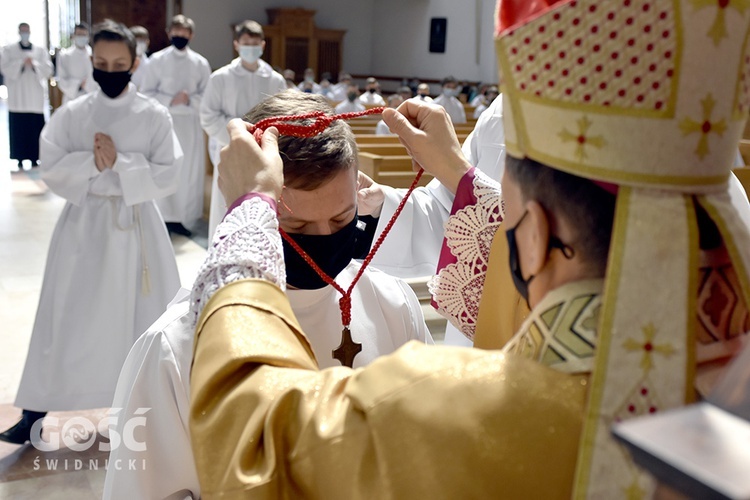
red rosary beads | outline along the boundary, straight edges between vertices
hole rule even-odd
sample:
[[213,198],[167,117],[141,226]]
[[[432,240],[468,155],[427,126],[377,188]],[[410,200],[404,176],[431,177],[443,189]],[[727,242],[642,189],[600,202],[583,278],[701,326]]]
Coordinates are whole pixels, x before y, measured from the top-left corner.
[[[420,169],[410,187],[407,191],[390,220],[368,254],[354,279],[346,291],[323,271],[305,251],[284,231],[280,229],[281,235],[324,281],[338,291],[342,296],[339,302],[344,329],[342,333],[342,344],[332,354],[344,365],[351,367],[356,354],[361,351],[361,344],[354,343],[350,335],[349,328],[351,321],[351,294],[354,288],[392,228],[403,209],[411,194],[417,186],[424,170]],[[386,108],[380,107],[360,112],[356,112],[334,115],[318,112],[291,116],[275,117],[266,118],[251,126],[249,130],[260,144],[263,131],[272,126],[276,127],[281,135],[287,135],[297,137],[312,137],[320,133],[336,120],[347,120],[362,116],[381,113]],[[306,120],[314,119],[313,123],[306,125],[295,125],[287,122]]]

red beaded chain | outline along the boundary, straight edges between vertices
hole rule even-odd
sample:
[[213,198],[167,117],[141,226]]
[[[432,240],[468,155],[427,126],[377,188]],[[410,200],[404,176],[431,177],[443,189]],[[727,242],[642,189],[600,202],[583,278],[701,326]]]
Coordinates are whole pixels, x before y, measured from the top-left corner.
[[[379,107],[364,111],[330,115],[323,112],[317,112],[298,115],[266,118],[249,127],[249,130],[260,144],[263,131],[272,126],[277,128],[280,135],[287,135],[297,137],[312,137],[321,133],[333,122],[337,120],[347,120],[367,115],[382,113],[385,108]],[[392,228],[403,209],[411,194],[417,186],[424,170],[420,169],[410,187],[407,191],[390,220],[368,254],[354,279],[346,291],[323,271],[305,251],[284,231],[280,229],[281,235],[298,253],[325,282],[335,288],[342,296],[339,302],[342,318],[342,325],[348,328],[351,322],[351,294],[355,285],[361,277]],[[305,125],[294,125],[286,122],[306,120],[314,119],[313,123]]]
[[354,279],[346,291],[341,287],[320,268],[314,261],[286,232],[280,229],[281,235],[313,269],[324,281],[335,288],[343,296],[339,301],[342,317],[342,325],[348,328],[351,322],[351,294],[354,287],[372,260],[388,234],[392,228],[403,209],[411,194],[417,186],[424,170],[420,168],[412,184],[399,204],[396,210],[363,262],[361,267]]
[[[333,115],[321,111],[304,114],[276,117],[270,117],[263,119],[257,123],[250,125],[249,130],[260,144],[261,138],[264,131],[268,128],[272,126],[277,128],[280,135],[284,135],[298,137],[313,137],[321,133],[333,122],[339,120],[348,120],[363,116],[382,113],[385,107],[377,107],[371,109],[359,112],[352,112]],[[285,122],[309,120],[314,119],[312,123],[304,125],[297,125]]]

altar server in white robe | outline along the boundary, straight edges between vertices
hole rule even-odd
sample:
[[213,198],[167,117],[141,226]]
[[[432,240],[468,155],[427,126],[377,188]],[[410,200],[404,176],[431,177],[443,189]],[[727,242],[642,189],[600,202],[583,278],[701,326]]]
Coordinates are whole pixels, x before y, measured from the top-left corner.
[[163,311],[180,286],[172,245],[154,201],[175,191],[181,151],[172,129],[170,115],[164,107],[137,92],[129,80],[135,64],[135,39],[125,26],[108,20],[97,27],[94,36],[94,77],[101,89],[74,101],[56,111],[41,136],[42,178],[52,191],[67,200],[52,236],[36,319],[26,362],[15,405],[24,409],[22,420],[0,436],[0,440],[21,444],[36,437],[30,434],[33,424],[48,412],[108,407],[111,403],[120,369],[135,340]]
[[349,87],[352,83],[352,78],[350,74],[343,72],[339,73],[339,82],[332,86],[332,93],[331,100],[337,102],[341,102],[347,99],[347,96]]
[[365,107],[359,100],[359,89],[356,83],[348,86],[346,98],[335,106],[335,112],[339,114],[365,111]]
[[210,137],[209,152],[211,160],[214,165],[208,235],[210,241],[218,224],[226,213],[227,206],[217,184],[216,166],[218,162],[220,149],[230,141],[225,127],[231,119],[241,117],[267,96],[273,95],[287,88],[284,77],[272,69],[270,65],[261,59],[265,46],[264,31],[258,22],[247,20],[235,26],[234,48],[240,57],[214,72],[210,78],[200,107],[200,118],[202,127]]
[[462,124],[467,122],[466,114],[463,104],[457,97],[460,93],[457,80],[453,76],[448,76],[442,80],[442,91],[441,95],[434,99],[434,103],[444,107],[450,117],[453,124]]
[[97,89],[97,85],[92,78],[91,48],[89,44],[89,30],[88,25],[81,23],[74,26],[73,45],[57,53],[56,68],[57,73],[55,79],[59,88],[63,94],[62,105],[80,96]]
[[367,77],[365,92],[360,95],[359,99],[362,104],[370,106],[386,106],[386,101],[379,92],[379,82],[373,77]]
[[[138,429],[136,441],[145,443],[145,451],[133,451],[122,445],[110,452],[110,463],[147,462],[136,470],[109,468],[105,481],[104,498],[199,498],[200,490],[192,455],[188,430],[189,381],[194,333],[193,319],[189,313],[189,290],[181,290],[168,310],[136,343],[124,364],[112,407],[124,409],[118,415],[116,431],[122,433],[129,418],[136,415],[139,409],[147,409],[146,424]],[[350,258],[356,253],[356,179],[356,147],[351,130],[342,121],[336,123],[313,140],[283,137],[279,140],[286,174],[280,226],[295,236],[311,252],[336,255],[332,260],[318,262],[346,290],[362,265]],[[354,367],[365,366],[379,356],[392,352],[409,339],[432,343],[416,295],[404,282],[385,273],[368,268],[354,288],[352,296],[352,337],[364,347],[354,359]],[[294,314],[307,333],[321,369],[341,365],[331,354],[341,341],[341,315],[338,302],[340,295],[334,288],[322,282],[302,260],[293,256],[291,247],[285,246],[288,295]],[[251,121],[282,113],[289,114],[331,109],[320,96],[312,97],[290,90],[258,105]],[[230,217],[220,225],[215,242],[222,236],[230,237],[236,223]],[[302,143],[307,143],[306,152],[300,152]]]
[[43,47],[30,42],[30,28],[28,23],[20,23],[19,28],[20,42],[4,46],[0,60],[0,71],[3,75],[8,94],[8,102],[10,153],[10,158],[17,160],[20,169],[24,160],[29,160],[32,166],[36,166],[39,159],[39,135],[45,123],[45,103],[48,91],[48,81],[53,72],[53,67],[47,50]]
[[155,99],[168,108],[171,115],[175,132],[183,150],[184,156],[177,193],[156,201],[170,231],[188,236],[192,233],[188,230],[203,216],[203,203],[205,172],[205,142],[199,114],[202,97],[211,74],[210,66],[206,58],[191,49],[188,45],[194,34],[195,26],[193,20],[183,15],[176,15],[171,21],[168,32],[172,45],[151,55],[150,65],[140,89],[142,93]]
[[141,87],[150,62],[150,58],[147,53],[150,43],[150,35],[148,31],[145,27],[138,25],[134,26],[131,26],[130,29],[136,39],[136,54],[138,57],[140,62],[137,68],[133,73],[131,80],[134,83],[139,90]]

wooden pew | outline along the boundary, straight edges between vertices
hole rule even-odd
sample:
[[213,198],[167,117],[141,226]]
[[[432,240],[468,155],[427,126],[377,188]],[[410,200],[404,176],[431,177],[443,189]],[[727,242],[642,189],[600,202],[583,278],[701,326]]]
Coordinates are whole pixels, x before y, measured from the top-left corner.
[[[359,134],[355,136],[358,145],[363,144],[400,144],[398,137],[399,136],[393,135]],[[468,134],[467,132],[456,133],[460,144],[463,144]]]
[[379,144],[376,143],[372,144],[358,144],[358,152],[365,152],[382,156],[402,156],[408,154],[406,148],[400,144]]
[[[408,188],[411,184],[416,174],[412,169],[412,161],[411,157],[407,155],[383,156],[365,152],[359,152],[359,170],[372,178],[375,182],[397,188]],[[424,186],[432,179],[431,175],[425,173],[420,180],[419,185]]]

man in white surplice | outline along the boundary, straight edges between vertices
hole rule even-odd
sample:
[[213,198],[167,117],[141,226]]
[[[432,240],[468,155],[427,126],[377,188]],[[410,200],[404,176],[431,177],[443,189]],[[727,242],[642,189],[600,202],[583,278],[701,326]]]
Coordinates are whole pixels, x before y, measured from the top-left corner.
[[150,44],[150,36],[148,31],[145,27],[138,25],[129,27],[136,39],[136,52],[140,62],[137,68],[133,73],[131,80],[139,90],[141,87],[150,62],[150,59],[147,52]]
[[190,235],[189,227],[193,226],[203,215],[203,205],[205,170],[205,144],[199,116],[201,101],[211,73],[210,65],[204,57],[191,49],[188,45],[193,36],[195,27],[193,20],[182,15],[177,15],[171,21],[168,31],[172,45],[152,55],[140,91],[144,94],[155,99],[168,108],[172,117],[174,128],[184,154],[184,158],[177,193],[156,201],[169,230],[179,234]]
[[[146,465],[135,470],[108,468],[103,498],[196,498],[200,496],[198,478],[192,458],[188,428],[189,402],[189,380],[194,332],[193,317],[189,315],[190,291],[182,289],[169,308],[136,343],[126,361],[117,388],[113,408],[124,408],[118,415],[116,431],[123,432],[127,421],[141,409],[148,409],[145,426],[139,427],[136,441],[145,443],[146,451],[132,451],[123,444],[111,452],[110,463],[135,461]],[[356,145],[350,127],[341,121],[335,123],[320,136],[303,139],[282,137],[278,143],[284,159],[285,187],[281,209],[281,227],[288,232],[310,253],[320,246],[325,254],[338,254],[334,261],[316,260],[345,290],[362,266],[351,258],[356,253],[357,195]],[[354,360],[354,367],[363,366],[412,339],[432,343],[416,295],[403,281],[379,271],[367,269],[352,291],[352,338],[364,347]],[[339,293],[319,279],[304,262],[294,257],[293,250],[285,244],[284,253],[287,269],[288,295],[294,314],[307,333],[321,369],[341,364],[331,356],[341,339],[341,316],[338,304]],[[266,116],[331,110],[322,97],[289,90],[263,102],[251,114],[250,120],[256,122]],[[234,226],[240,223],[228,217],[219,227],[215,241],[231,235]]]
[[454,125],[466,123],[467,121],[464,107],[462,102],[456,99],[460,92],[457,80],[452,76],[448,76],[442,80],[442,92],[433,102],[445,108]]
[[48,411],[65,411],[108,407],[111,403],[120,369],[135,340],[162,312],[180,286],[172,245],[154,201],[175,191],[181,154],[167,109],[138,93],[128,79],[135,65],[135,39],[125,26],[109,21],[97,26],[93,39],[94,77],[101,89],[75,100],[56,111],[41,135],[42,178],[53,192],[67,200],[54,231],[50,245],[39,304],[25,367],[15,404],[25,410],[18,424],[0,435],[0,440],[20,444],[40,437],[30,435],[34,423]]
[[227,208],[223,197],[217,186],[216,166],[218,162],[220,149],[230,141],[225,127],[231,119],[241,117],[266,97],[277,93],[287,88],[284,77],[272,69],[270,65],[261,59],[265,46],[263,29],[257,22],[247,20],[235,26],[234,48],[240,57],[214,72],[210,78],[201,104],[200,113],[201,125],[209,136],[209,154],[214,167],[211,198],[208,239],[211,240],[218,224],[222,220]]
[[63,94],[62,105],[98,88],[92,77],[91,48],[89,44],[89,27],[82,22],[74,27],[73,45],[59,52],[56,59],[56,75],[55,79],[59,88]]
[[44,47],[31,43],[30,39],[31,33],[29,23],[19,23],[20,42],[4,46],[0,60],[0,71],[3,75],[8,94],[7,104],[8,108],[8,133],[10,149],[10,158],[17,160],[19,169],[23,167],[22,162],[28,161],[36,167],[39,159],[39,135],[45,124],[45,104],[48,93],[48,80],[54,70],[48,52]]

